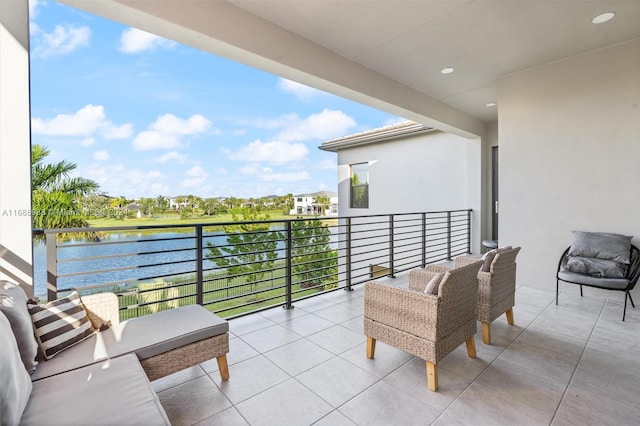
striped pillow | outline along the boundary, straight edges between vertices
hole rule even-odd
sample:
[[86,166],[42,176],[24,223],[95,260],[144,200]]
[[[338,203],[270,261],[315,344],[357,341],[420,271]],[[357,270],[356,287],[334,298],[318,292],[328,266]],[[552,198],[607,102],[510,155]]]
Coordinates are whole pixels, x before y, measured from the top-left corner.
[[45,305],[29,304],[28,308],[32,321],[37,342],[45,359],[50,359],[58,353],[82,341],[96,332],[92,327],[78,293],[74,291],[69,296],[50,302]]

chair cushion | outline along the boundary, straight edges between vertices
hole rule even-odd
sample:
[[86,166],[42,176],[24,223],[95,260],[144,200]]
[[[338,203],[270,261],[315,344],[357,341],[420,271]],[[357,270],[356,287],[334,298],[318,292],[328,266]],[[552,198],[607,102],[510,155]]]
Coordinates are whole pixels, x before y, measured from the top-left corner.
[[569,256],[578,256],[582,257],[603,259],[628,264],[630,264],[631,236],[612,233],[573,231],[573,241],[569,251]]
[[609,260],[576,256],[569,256],[564,269],[567,271],[596,277],[617,278],[624,278],[626,273],[627,265],[617,262]]
[[491,263],[492,263],[498,251],[496,248],[485,253],[481,258],[484,262],[481,268],[482,273],[483,272],[490,272]]
[[134,424],[147,425],[170,424],[165,412],[157,396],[153,391],[143,369],[134,354],[95,364],[34,382],[32,396],[24,412],[20,425],[43,425],[60,424],[73,425],[92,424],[117,425]]
[[28,308],[39,347],[44,358],[48,360],[60,352],[86,339],[95,333],[78,293],[74,291],[68,296],[48,303],[44,305],[29,304]]
[[439,287],[443,281],[443,279],[445,275],[445,273],[439,273],[431,279],[425,288],[424,293],[426,294],[430,294],[437,295]]
[[0,313],[0,425],[15,425],[19,424],[30,395],[32,390],[32,383],[29,374],[25,368],[9,321],[4,314]]
[[608,289],[623,290],[629,285],[629,280],[622,278],[602,278],[585,275],[567,271],[560,271],[558,274],[558,279],[572,283]]
[[10,324],[19,350],[22,361],[26,370],[31,373],[35,370],[37,363],[36,358],[38,347],[34,334],[31,319],[27,307],[27,296],[23,289],[16,284],[5,281],[0,281],[0,312],[4,313]]
[[141,360],[152,357],[194,342],[229,332],[228,322],[218,317],[199,305],[190,305],[124,321],[96,334],[79,344],[65,351],[50,361],[40,363],[32,378],[36,380],[66,371],[130,353],[135,353]]

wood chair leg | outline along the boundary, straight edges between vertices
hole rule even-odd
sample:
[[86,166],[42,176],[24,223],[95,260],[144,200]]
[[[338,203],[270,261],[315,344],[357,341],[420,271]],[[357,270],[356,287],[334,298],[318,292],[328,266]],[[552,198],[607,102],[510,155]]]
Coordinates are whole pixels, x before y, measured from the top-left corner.
[[366,357],[369,359],[374,359],[376,340],[374,338],[367,336],[366,347]]
[[216,357],[219,370],[222,381],[226,381],[229,380],[229,372],[227,359],[226,354]]
[[490,323],[486,322],[482,322],[482,333],[483,343],[489,345],[491,344],[491,340]]
[[426,361],[427,377],[427,381],[428,389],[435,392],[438,388],[438,369],[437,364]]
[[514,325],[513,308],[511,308],[506,311],[506,315],[507,321],[509,325]]
[[466,346],[468,354],[469,357],[474,358],[476,357],[475,339],[473,335],[466,340]]

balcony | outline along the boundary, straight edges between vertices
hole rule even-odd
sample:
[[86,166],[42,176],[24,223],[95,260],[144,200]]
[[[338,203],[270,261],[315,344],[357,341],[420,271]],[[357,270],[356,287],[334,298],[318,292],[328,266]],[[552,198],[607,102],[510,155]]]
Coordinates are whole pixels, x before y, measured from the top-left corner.
[[[468,358],[463,344],[441,362],[440,385],[437,393],[427,391],[424,361],[379,342],[374,361],[365,358],[365,338],[362,331],[363,286],[355,286],[352,292],[339,291],[298,302],[292,310],[275,308],[230,321],[231,334],[229,359],[231,380],[221,383],[214,360],[152,383],[173,424],[273,425],[430,424],[482,425],[495,424],[567,425],[607,424],[626,425],[635,424],[640,414],[640,362],[637,355],[640,345],[640,311],[629,310],[625,323],[620,321],[622,302],[586,296],[582,298],[575,292],[561,292],[560,306],[554,304],[554,292],[528,287],[519,287],[516,293],[515,326],[508,326],[502,317],[493,322],[492,346],[483,345],[480,333],[476,335],[477,359]],[[382,278],[394,285],[405,286],[407,274],[403,273],[394,278]]]
[[[439,392],[427,391],[424,361],[378,341],[375,360],[366,359],[363,329],[363,283],[374,278],[395,286],[407,286],[407,271],[424,263],[442,262],[469,251],[471,222],[469,210],[339,218],[325,224],[332,234],[327,247],[336,253],[335,272],[320,274],[321,284],[301,290],[301,273],[296,273],[295,221],[268,222],[268,231],[253,230],[259,234],[276,230],[280,236],[276,244],[279,255],[272,267],[276,279],[263,279],[257,285],[243,281],[248,274],[240,274],[221,288],[212,277],[226,268],[205,263],[206,238],[218,238],[219,247],[226,247],[209,225],[198,225],[174,236],[188,245],[179,249],[162,250],[151,246],[158,242],[140,229],[111,229],[139,234],[134,238],[95,242],[56,243],[57,230],[46,231],[49,263],[49,297],[68,290],[73,283],[104,275],[103,282],[81,288],[92,292],[114,286],[121,288],[121,316],[125,318],[176,304],[201,303],[230,321],[230,381],[221,382],[215,359],[151,383],[173,424],[327,425],[346,424],[534,424],[634,424],[640,414],[640,359],[640,310],[629,308],[625,322],[620,322],[622,301],[595,297],[589,291],[581,298],[576,288],[561,288],[560,305],[555,306],[551,282],[543,289],[520,285],[516,291],[515,326],[508,326],[502,317],[492,324],[492,345],[483,345],[480,332],[476,336],[477,359],[468,358],[463,344],[440,363]],[[158,289],[141,289],[135,286],[167,276],[151,274],[156,263],[150,256],[162,256],[172,269],[181,271],[178,296],[144,297]],[[76,257],[63,252],[97,248],[108,242],[108,246],[123,248],[117,256],[87,254]],[[106,270],[98,265],[101,259],[124,259],[125,264]],[[121,282],[108,278],[127,269],[140,273]],[[66,265],[84,261],[95,268],[72,272]],[[185,259],[166,260],[174,252],[185,253]],[[313,262],[303,262],[311,270],[324,269]],[[126,251],[135,246],[139,252]]]

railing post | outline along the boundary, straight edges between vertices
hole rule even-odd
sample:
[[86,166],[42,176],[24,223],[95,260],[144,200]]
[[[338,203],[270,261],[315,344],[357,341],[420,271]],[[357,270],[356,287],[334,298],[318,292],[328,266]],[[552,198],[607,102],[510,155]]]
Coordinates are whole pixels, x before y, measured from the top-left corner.
[[426,213],[423,212],[422,215],[422,268],[426,267],[426,247],[427,249],[426,240]]
[[203,225],[196,225],[195,229],[196,233],[196,299],[196,303],[202,306],[204,302],[203,291],[203,252],[204,248],[203,239]]
[[45,233],[46,254],[47,276],[47,298],[49,302],[57,299],[57,244],[56,233]]
[[467,210],[467,254],[471,254],[471,216],[472,210]]
[[347,216],[346,221],[346,288],[344,288],[348,291],[352,291],[351,284],[352,286],[351,278],[351,274],[352,270],[351,266],[351,218]]
[[285,274],[285,305],[283,305],[283,309],[293,309],[292,302],[292,223],[290,219],[285,222],[286,239],[286,243]]
[[447,260],[452,260],[452,249],[451,234],[452,230],[451,221],[451,211],[447,211]]
[[394,216],[392,213],[389,217],[389,266],[390,264],[389,271],[389,278],[395,278],[394,273]]

